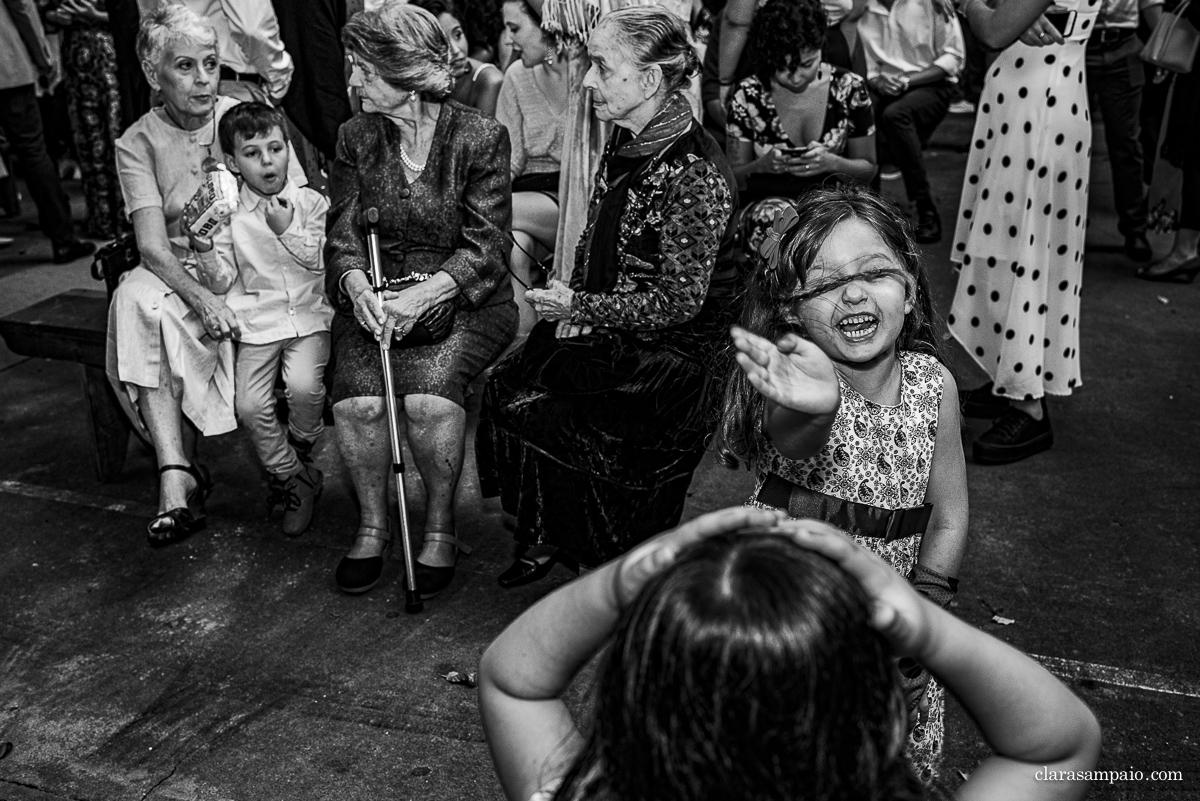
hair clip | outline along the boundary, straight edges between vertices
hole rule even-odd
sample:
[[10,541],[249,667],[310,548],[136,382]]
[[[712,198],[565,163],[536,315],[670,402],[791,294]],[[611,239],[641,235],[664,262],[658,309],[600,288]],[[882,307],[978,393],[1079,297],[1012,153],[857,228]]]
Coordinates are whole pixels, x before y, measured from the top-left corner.
[[789,204],[775,213],[772,225],[765,238],[759,247],[759,254],[767,262],[769,271],[777,271],[781,256],[783,236],[798,222],[798,214],[794,206]]

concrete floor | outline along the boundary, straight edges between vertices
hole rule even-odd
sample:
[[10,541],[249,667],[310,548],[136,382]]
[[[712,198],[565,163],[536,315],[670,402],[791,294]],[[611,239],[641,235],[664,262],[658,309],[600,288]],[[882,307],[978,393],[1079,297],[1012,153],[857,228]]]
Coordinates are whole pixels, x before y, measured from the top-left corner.
[[[218,486],[209,506],[210,528],[182,545],[157,552],[145,546],[143,528],[157,497],[153,459],[135,443],[120,481],[102,486],[92,479],[77,365],[19,358],[0,348],[0,740],[14,746],[0,761],[0,801],[256,800],[501,799],[482,737],[473,692],[441,678],[449,670],[471,671],[484,647],[522,608],[570,577],[560,569],[539,585],[503,592],[493,578],[509,561],[510,545],[495,503],[481,501],[470,463],[461,489],[459,535],[476,546],[450,589],[416,616],[404,615],[397,562],[389,562],[384,583],[366,596],[351,599],[334,588],[331,574],[354,529],[354,504],[334,447],[323,441],[317,462],[330,478],[314,527],[293,541],[264,520],[264,483],[250,445],[239,432],[203,444]],[[1101,138],[1097,138],[1082,324],[1084,387],[1071,398],[1051,402],[1057,445],[1049,452],[1005,468],[968,465],[972,537],[955,612],[1051,664],[1096,711],[1106,731],[1102,769],[1142,771],[1147,778],[1094,787],[1094,799],[1200,798],[1200,559],[1198,555],[1200,504],[1200,286],[1162,286],[1137,281],[1120,253]],[[19,236],[17,244],[0,252],[0,315],[73,286],[94,286],[83,263],[54,268],[47,245],[25,229],[26,219],[0,222],[0,235]],[[971,118],[945,122],[928,153],[948,230],[957,204]],[[696,475],[689,515],[741,501],[750,481],[707,462]],[[945,773],[969,772],[987,749],[960,709],[951,707]],[[942,314],[953,289],[947,241],[926,250]],[[1182,771],[1183,781],[1150,781],[1154,770]],[[961,364],[964,386],[980,383],[970,364]],[[1016,621],[1007,627],[989,623],[993,610]],[[984,428],[973,422],[962,434],[967,442]]]

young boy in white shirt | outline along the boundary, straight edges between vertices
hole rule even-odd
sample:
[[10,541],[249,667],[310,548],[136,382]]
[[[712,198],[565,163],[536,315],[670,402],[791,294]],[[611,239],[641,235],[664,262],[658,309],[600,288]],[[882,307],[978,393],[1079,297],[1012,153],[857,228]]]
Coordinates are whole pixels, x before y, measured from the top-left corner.
[[[241,326],[235,373],[235,407],[270,478],[271,505],[284,505],[283,532],[296,537],[310,525],[324,477],[312,462],[311,451],[323,430],[324,372],[330,353],[330,327],[334,312],[324,292],[325,219],[329,204],[323,194],[288,181],[289,147],[283,112],[262,103],[243,103],[229,110],[219,122],[218,133],[228,168],[242,178],[239,207],[212,239],[212,247],[199,254],[210,270],[219,266],[237,271],[237,278],[225,299]],[[281,368],[288,405],[287,432],[278,419],[273,392]],[[192,240],[198,252],[204,250],[204,241]]]

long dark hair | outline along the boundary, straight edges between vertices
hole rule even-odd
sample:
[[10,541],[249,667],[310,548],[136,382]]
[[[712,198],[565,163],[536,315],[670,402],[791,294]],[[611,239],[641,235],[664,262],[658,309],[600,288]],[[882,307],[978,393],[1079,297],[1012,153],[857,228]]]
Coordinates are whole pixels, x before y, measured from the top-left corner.
[[923,791],[904,755],[907,731],[905,703],[885,641],[870,627],[868,602],[860,587],[833,563],[776,535],[741,534],[707,539],[686,550],[673,567],[653,579],[624,614],[599,675],[594,721],[584,748],[555,796],[556,800],[609,799],[624,801],[727,799],[735,801],[806,798],[904,801],[922,798]]
[[[928,354],[945,363],[934,325],[935,318],[928,278],[906,217],[893,203],[866,189],[852,188],[818,188],[804,195],[797,205],[798,221],[784,236],[779,246],[780,256],[774,269],[759,257],[744,292],[740,326],[773,342],[787,333],[805,334],[788,314],[807,289],[815,293],[830,291],[830,286],[808,287],[805,279],[827,237],[842,222],[858,219],[872,227],[896,257],[913,282],[912,310],[907,314],[896,344],[898,349]],[[714,442],[721,463],[735,468],[741,459],[751,464],[758,456],[758,430],[765,404],[742,370],[730,359],[731,367],[726,385],[722,413]]]

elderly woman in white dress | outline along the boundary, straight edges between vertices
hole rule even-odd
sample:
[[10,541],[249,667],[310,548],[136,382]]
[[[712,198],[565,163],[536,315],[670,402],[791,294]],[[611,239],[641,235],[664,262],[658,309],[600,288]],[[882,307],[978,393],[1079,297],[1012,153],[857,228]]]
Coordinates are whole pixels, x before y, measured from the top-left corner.
[[184,206],[203,182],[205,168],[224,159],[215,129],[220,116],[239,101],[217,96],[219,62],[216,33],[209,21],[181,5],[165,5],[144,16],[138,36],[138,53],[145,76],[164,102],[133,124],[116,143],[121,188],[141,254],[141,265],[123,276],[110,305],[107,360],[109,377],[144,425],[153,444],[160,473],[158,513],[147,525],[147,537],[153,547],[179,542],[204,525],[204,501],[212,483],[207,472],[196,460],[198,433],[211,437],[236,428],[233,400],[234,339],[238,332],[238,322],[219,293],[223,288],[197,272],[195,256],[180,222]]

